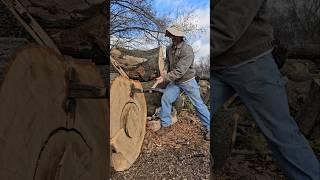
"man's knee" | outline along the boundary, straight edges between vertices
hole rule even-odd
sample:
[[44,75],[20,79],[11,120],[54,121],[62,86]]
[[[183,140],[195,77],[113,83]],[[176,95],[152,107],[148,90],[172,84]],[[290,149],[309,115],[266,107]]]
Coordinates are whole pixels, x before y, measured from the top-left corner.
[[170,104],[172,104],[175,100],[175,98],[174,97],[169,95],[170,94],[163,94],[163,96],[161,98],[161,103]]

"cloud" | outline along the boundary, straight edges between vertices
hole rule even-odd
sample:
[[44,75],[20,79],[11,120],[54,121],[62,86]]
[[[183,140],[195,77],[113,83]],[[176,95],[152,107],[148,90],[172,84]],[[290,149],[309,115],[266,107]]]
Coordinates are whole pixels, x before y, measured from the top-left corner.
[[192,21],[196,24],[198,28],[204,29],[204,31],[199,35],[197,39],[191,40],[192,45],[195,51],[195,59],[196,61],[200,59],[202,57],[208,57],[206,56],[210,55],[210,8],[208,7],[205,8],[197,9],[193,12],[194,15]]

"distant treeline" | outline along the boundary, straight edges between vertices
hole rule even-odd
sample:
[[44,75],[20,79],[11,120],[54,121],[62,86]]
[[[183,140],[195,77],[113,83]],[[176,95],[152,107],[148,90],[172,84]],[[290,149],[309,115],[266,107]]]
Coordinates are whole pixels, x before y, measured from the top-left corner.
[[274,33],[275,37],[286,43],[290,46],[305,44],[320,44],[320,0],[279,0],[269,0],[270,15],[270,19],[272,24],[274,28]]

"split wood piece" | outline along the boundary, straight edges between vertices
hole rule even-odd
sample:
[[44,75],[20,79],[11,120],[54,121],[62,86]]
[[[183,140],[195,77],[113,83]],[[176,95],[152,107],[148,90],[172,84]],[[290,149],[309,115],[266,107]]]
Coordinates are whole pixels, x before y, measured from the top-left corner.
[[130,79],[132,79],[146,82],[154,79],[160,76],[160,75],[164,68],[163,51],[162,47],[157,48],[145,51],[137,50],[130,50],[118,47],[111,50],[111,57],[115,59],[121,66],[125,72],[126,72]]
[[230,156],[231,154],[233,145],[235,141],[235,136],[237,127],[237,123],[239,119],[239,115],[237,113],[237,108],[224,109],[224,107],[222,107],[214,114],[212,123],[211,124],[211,129],[212,134],[210,147],[210,152],[214,159],[213,168],[216,172],[222,169],[225,163]]
[[147,108],[145,98],[143,93],[135,93],[133,97],[130,96],[131,90],[131,85],[133,84],[135,88],[142,88],[141,83],[121,76],[119,76],[112,81],[110,89],[110,139],[111,137],[110,143],[112,151],[111,156],[111,164],[116,171],[123,171],[131,167],[131,166],[135,161],[138,157],[141,151],[141,148],[145,134],[147,114]]
[[[86,100],[84,99],[76,100],[75,119],[70,118],[70,114],[65,112],[64,105],[67,92],[66,73],[70,65],[63,57],[57,54],[53,50],[33,44],[20,50],[12,60],[4,74],[4,79],[0,86],[0,177],[13,180],[30,179],[40,180],[45,179],[54,179],[65,180],[76,179],[85,180],[94,179],[101,180],[105,179],[107,170],[106,141],[107,138],[106,107],[104,100]],[[73,65],[77,73],[79,82],[102,87],[103,83],[100,74],[92,64],[86,64],[74,62]]]
[[318,124],[320,123],[320,113],[319,115],[320,109],[320,79],[313,79],[307,98],[305,103],[299,112],[297,116],[297,121],[299,125],[302,132],[308,137],[310,137],[313,132],[313,131],[317,125]]
[[[161,121],[160,119],[152,120],[152,117],[150,121],[149,119],[147,123],[147,128],[152,131],[155,132],[161,129]],[[176,124],[174,123],[178,122],[177,112],[175,108],[173,108],[171,115],[172,124],[170,125]],[[161,109],[160,107],[159,110]]]
[[161,129],[161,122],[158,120],[151,120],[147,122],[147,126],[148,130],[150,130],[154,132],[155,132]]

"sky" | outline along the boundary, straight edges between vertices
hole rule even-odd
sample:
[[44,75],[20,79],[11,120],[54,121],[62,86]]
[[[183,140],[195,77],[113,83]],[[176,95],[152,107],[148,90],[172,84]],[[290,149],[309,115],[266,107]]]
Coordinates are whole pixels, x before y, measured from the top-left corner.
[[196,61],[203,57],[207,57],[210,53],[210,0],[154,0],[153,6],[156,11],[158,16],[168,15],[173,18],[179,18],[176,15],[176,11],[180,11],[194,9],[193,14],[194,18],[192,19],[196,24],[199,28],[203,28],[205,32],[201,32],[196,38],[190,39],[189,38],[189,42],[193,48],[195,52],[195,59]]

